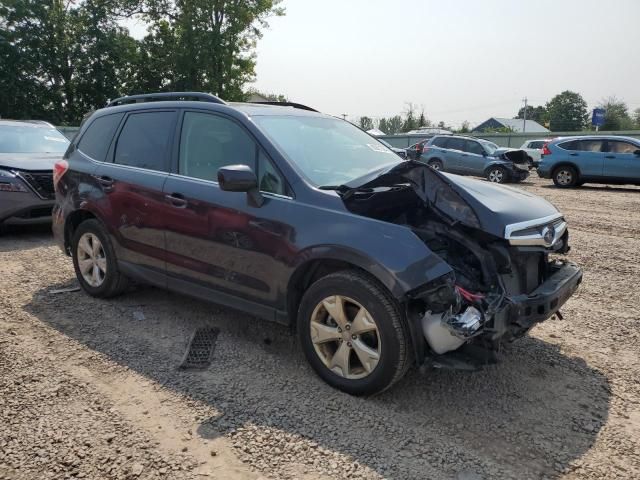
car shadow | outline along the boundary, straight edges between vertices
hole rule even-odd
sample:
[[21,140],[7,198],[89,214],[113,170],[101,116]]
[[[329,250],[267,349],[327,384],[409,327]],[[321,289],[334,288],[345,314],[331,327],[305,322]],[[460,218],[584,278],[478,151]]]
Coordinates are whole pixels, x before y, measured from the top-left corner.
[[[640,188],[634,185],[618,186],[619,185],[614,186],[605,184],[599,185],[584,185],[578,186],[568,189],[562,189],[569,191],[574,190],[581,191],[579,190],[594,191],[621,192],[635,192],[640,193]],[[543,188],[562,190],[551,183],[551,184],[540,185]]]
[[20,225],[4,225],[0,224],[0,252],[7,252],[20,250],[23,251],[31,246],[35,247],[53,243],[53,237],[50,224]]
[[[567,356],[557,346],[532,337],[523,338],[502,352],[502,362],[477,372],[431,370],[423,375],[414,369],[390,390],[371,398],[355,398],[328,387],[308,367],[294,335],[285,327],[255,319],[242,313],[151,288],[139,288],[109,301],[93,299],[80,291],[53,295],[49,291],[71,286],[72,279],[36,292],[25,308],[32,315],[64,335],[168,389],[214,408],[217,414],[200,422],[196,435],[209,439],[225,435],[240,439],[248,427],[260,426],[280,436],[304,437],[321,452],[320,462],[330,452],[345,455],[360,466],[387,478],[453,478],[463,464],[482,476],[497,472],[506,477],[529,478],[554,477],[571,470],[573,461],[581,458],[592,446],[610,411],[610,387],[606,377],[579,358]],[[203,371],[177,369],[193,331],[203,325],[220,328],[211,366]],[[307,455],[310,469],[319,456]]]

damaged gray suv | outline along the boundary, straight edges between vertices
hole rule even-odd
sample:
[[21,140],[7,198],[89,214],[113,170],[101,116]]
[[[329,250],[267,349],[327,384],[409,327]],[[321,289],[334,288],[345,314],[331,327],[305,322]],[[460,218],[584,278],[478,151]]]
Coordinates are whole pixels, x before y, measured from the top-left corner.
[[226,103],[211,95],[196,93],[167,93],[123,98],[92,114],[54,169],[56,203],[53,213],[53,231],[62,250],[72,256],[79,283],[88,294],[103,298],[121,294],[132,279],[235,308],[297,329],[304,352],[313,369],[330,385],[355,395],[376,394],[400,379],[411,365],[463,366],[489,360],[493,351],[525,334],[536,324],[556,314],[582,281],[580,267],[555,257],[569,251],[567,222],[551,203],[524,191],[439,172],[420,162],[403,160],[386,146],[349,123],[296,104],[274,105]]

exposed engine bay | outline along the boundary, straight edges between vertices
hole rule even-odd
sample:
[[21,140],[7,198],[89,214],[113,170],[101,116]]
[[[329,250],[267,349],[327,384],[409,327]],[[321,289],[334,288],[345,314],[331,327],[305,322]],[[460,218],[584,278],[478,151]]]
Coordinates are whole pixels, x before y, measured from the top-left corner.
[[[426,284],[410,294],[407,304],[407,317],[415,331],[420,331],[432,355],[441,355],[459,348],[465,344],[474,344],[490,350],[498,350],[504,342],[509,342],[524,335],[537,323],[551,317],[574,292],[583,277],[580,269],[572,263],[551,259],[550,254],[566,254],[569,250],[567,225],[559,214],[546,225],[536,225],[535,221],[520,222],[501,227],[489,226],[477,209],[463,197],[463,192],[449,187],[446,178],[421,168],[408,166],[403,171],[385,175],[365,185],[340,192],[346,207],[353,213],[408,227],[422,240],[429,250],[451,268],[451,272]],[[421,345],[413,345],[419,351]]]

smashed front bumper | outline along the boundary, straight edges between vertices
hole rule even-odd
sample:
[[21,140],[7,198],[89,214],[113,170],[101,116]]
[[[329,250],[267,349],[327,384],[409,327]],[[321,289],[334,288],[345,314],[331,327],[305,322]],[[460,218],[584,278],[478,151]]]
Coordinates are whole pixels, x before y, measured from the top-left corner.
[[549,318],[557,312],[575,292],[582,280],[583,274],[581,268],[570,262],[557,262],[550,267],[553,272],[550,277],[529,294],[516,295],[508,298],[506,314],[509,323],[524,331],[529,330],[532,326]]

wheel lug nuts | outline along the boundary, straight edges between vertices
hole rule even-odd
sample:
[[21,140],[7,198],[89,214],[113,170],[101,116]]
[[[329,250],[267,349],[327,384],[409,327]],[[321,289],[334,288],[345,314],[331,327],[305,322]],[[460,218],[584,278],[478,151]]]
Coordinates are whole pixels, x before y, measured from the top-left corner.
[[357,339],[357,336],[356,335],[352,335],[352,339],[355,340]]
[[342,329],[340,328],[338,328],[338,332],[341,333],[342,333]]
[[351,326],[350,328],[350,325],[346,325],[345,329],[346,327],[346,330],[350,330]]

